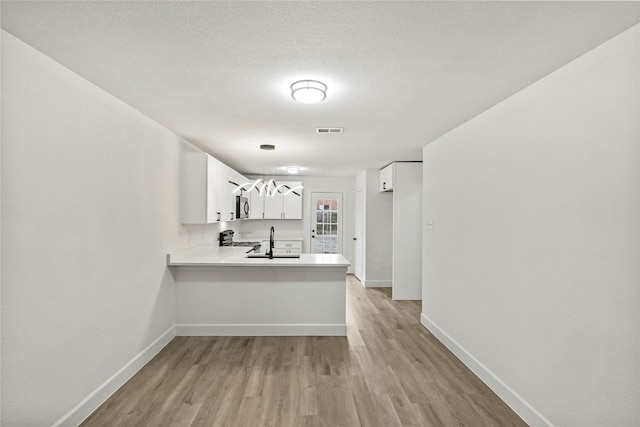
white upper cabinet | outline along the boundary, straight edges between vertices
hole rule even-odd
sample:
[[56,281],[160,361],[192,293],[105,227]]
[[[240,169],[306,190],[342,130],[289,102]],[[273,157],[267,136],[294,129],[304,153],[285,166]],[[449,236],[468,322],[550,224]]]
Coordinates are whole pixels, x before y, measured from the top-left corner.
[[298,189],[286,195],[284,195],[290,188],[294,188],[302,185],[302,182],[289,182],[277,181],[278,185],[284,184],[284,188],[274,196],[260,196],[258,191],[254,189],[250,195],[250,218],[255,219],[302,219],[302,190]]
[[[249,181],[245,177],[210,155],[202,152],[195,152],[191,153],[183,153],[181,164],[181,221],[185,224],[205,224],[224,221],[236,221],[236,196],[240,196],[240,192],[232,193],[238,186]],[[243,196],[248,197],[245,191]]]
[[204,224],[213,223],[219,221],[217,180],[218,167],[220,163],[213,157],[205,153],[184,153],[181,160],[181,221],[185,224]]
[[233,192],[241,185],[250,181],[242,175],[208,154],[201,152],[183,153],[181,163],[181,221],[185,224],[207,224],[217,222],[235,221],[237,216],[236,209],[236,197],[241,196],[249,199],[249,219],[302,219],[302,190],[298,189],[289,194],[283,195],[291,188],[301,186],[302,182],[278,182],[278,185],[285,184],[284,188],[273,197],[259,196],[259,189],[253,189],[250,193],[246,191]]
[[283,211],[283,196],[279,193],[273,196],[267,196],[263,197],[264,201],[264,219],[281,219]]
[[379,179],[379,191],[382,192],[389,191],[393,191],[394,164],[393,163],[380,170]]
[[264,219],[264,196],[259,195],[259,188],[255,188],[251,190],[248,196],[250,205],[250,210],[249,219]]
[[[302,189],[298,189],[288,195],[283,195],[283,200],[282,219],[302,219]],[[302,182],[289,182],[287,183],[292,189],[298,186],[302,186]]]
[[233,191],[237,186],[231,183],[235,181],[235,171],[223,163],[219,162],[219,165],[216,178],[218,191],[218,209],[222,222],[235,221],[236,217],[235,195]]
[[247,182],[246,178],[236,171],[228,167],[226,182],[227,188],[225,197],[229,198],[230,208],[230,216],[232,221],[237,218],[237,208],[236,199],[240,196],[244,196],[244,191],[240,191],[234,192],[239,186]]

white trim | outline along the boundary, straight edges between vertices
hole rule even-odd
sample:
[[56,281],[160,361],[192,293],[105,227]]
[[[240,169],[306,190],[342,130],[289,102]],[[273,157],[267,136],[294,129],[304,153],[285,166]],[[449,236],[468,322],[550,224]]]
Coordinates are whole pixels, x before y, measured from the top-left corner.
[[392,281],[390,280],[364,280],[366,281],[362,282],[365,288],[369,288],[388,287],[392,287]]
[[346,336],[346,324],[176,324],[176,336]]
[[125,383],[143,367],[169,343],[176,336],[174,325],[165,332],[137,355],[127,363],[118,371],[92,392],[75,407],[53,424],[53,427],[77,426],[81,423]]
[[553,424],[527,402],[466,350],[445,332],[436,325],[423,313],[421,313],[420,320],[422,325],[427,329],[452,352],[461,361],[493,391],[509,406],[528,424],[532,427],[553,427]]

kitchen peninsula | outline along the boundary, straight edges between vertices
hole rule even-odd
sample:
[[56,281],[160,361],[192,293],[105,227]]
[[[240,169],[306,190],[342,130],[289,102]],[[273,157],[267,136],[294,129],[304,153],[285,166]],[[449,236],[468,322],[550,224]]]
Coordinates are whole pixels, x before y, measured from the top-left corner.
[[204,245],[169,254],[168,262],[176,282],[176,334],[184,336],[216,336],[227,335],[250,336],[315,335],[346,336],[346,315],[345,277],[349,262],[340,254],[301,254],[299,258],[247,258],[247,249],[242,247],[222,247],[211,245]]

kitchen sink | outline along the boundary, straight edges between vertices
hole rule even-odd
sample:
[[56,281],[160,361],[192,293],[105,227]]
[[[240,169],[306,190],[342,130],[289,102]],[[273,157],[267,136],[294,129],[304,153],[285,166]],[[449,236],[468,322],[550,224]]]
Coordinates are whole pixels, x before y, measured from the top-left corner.
[[[274,254],[272,257],[273,259],[280,258],[300,258],[300,254]],[[248,258],[260,258],[267,259],[272,258],[268,255],[264,254],[249,254],[245,257]]]

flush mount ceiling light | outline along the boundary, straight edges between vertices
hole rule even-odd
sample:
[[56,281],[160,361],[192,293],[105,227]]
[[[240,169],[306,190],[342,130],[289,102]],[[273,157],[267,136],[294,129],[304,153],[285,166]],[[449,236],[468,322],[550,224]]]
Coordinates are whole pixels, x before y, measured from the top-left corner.
[[307,104],[317,103],[323,101],[326,97],[327,86],[323,83],[315,80],[301,80],[293,83],[291,86],[291,96],[295,101]]
[[285,167],[286,172],[290,174],[295,174],[299,173],[300,169],[299,167],[291,166],[287,166],[289,167]]

